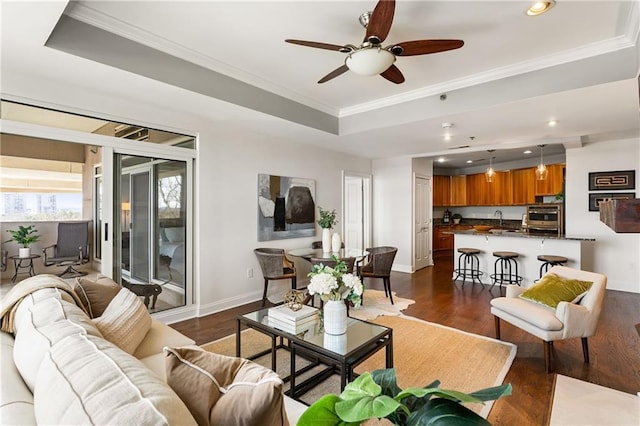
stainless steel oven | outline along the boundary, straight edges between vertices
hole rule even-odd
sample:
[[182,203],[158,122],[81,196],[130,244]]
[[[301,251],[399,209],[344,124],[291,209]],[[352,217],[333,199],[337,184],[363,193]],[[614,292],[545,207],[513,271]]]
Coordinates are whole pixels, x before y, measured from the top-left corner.
[[527,228],[529,233],[559,235],[563,235],[562,218],[562,203],[550,203],[548,204],[537,204],[527,206]]

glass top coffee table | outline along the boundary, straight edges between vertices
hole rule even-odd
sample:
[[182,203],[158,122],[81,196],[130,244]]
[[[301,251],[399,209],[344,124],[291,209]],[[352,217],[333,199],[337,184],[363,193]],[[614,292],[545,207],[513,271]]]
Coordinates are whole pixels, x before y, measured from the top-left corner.
[[[244,325],[271,337],[272,342],[271,349],[252,355],[248,359],[254,359],[271,351],[272,370],[276,371],[276,351],[280,348],[287,349],[291,353],[290,376],[286,379],[290,380],[290,389],[287,394],[295,399],[335,373],[339,373],[341,381],[340,392],[344,389],[348,381],[352,381],[354,377],[353,369],[358,365],[383,348],[385,348],[385,368],[393,368],[393,329],[353,318],[347,318],[348,325],[346,333],[342,335],[328,335],[322,331],[318,320],[316,325],[297,335],[281,330],[269,324],[268,319],[268,308],[260,310],[237,317],[236,348],[236,356],[241,357],[241,330]],[[323,364],[328,368],[300,383],[296,383],[296,377],[319,363]],[[317,362],[300,370],[296,370],[296,354]],[[287,345],[283,344],[284,338],[288,341]]]

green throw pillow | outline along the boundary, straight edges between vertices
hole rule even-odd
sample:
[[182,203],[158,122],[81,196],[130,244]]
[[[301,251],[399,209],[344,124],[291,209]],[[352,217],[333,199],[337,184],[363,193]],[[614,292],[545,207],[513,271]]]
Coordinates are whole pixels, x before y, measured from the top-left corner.
[[528,300],[556,309],[558,304],[563,301],[570,302],[577,302],[590,288],[594,282],[581,281],[576,279],[571,279],[563,278],[553,273],[549,273],[544,276],[533,286],[528,289],[518,297]]

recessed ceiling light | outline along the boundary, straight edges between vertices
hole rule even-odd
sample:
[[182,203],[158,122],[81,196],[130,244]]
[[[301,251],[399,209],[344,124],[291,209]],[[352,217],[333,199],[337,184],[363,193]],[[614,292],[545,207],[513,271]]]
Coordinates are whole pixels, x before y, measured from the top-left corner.
[[522,153],[526,154],[530,154],[533,152],[530,150],[526,150]]
[[439,157],[437,161],[440,163],[441,163],[445,162],[445,158],[443,157]]
[[448,133],[444,135],[444,140],[447,141],[451,140],[451,135]]
[[449,122],[444,122],[441,124],[442,128],[443,128],[447,129],[453,127],[453,123]]
[[558,121],[556,120],[552,120],[548,121],[548,126],[553,127],[555,127],[558,123]]
[[466,163],[469,164],[473,163],[473,160],[467,160]]
[[552,8],[555,4],[555,0],[547,0],[545,1],[536,1],[527,9],[526,14],[530,16],[537,16],[542,14],[546,12]]

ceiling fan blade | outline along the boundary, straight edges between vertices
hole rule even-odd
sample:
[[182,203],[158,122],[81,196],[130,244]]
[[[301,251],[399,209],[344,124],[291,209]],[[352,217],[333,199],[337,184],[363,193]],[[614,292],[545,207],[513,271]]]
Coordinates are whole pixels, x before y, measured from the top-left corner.
[[342,65],[342,66],[334,70],[328,74],[318,81],[318,84],[324,83],[340,75],[349,70],[349,69],[346,65]]
[[390,30],[394,16],[395,6],[395,0],[380,0],[373,11],[366,29],[365,41],[368,41],[374,44],[379,44],[385,40]]
[[382,77],[396,84],[400,84],[404,82],[406,80],[401,72],[395,65],[391,65],[387,70],[380,74]]
[[460,40],[454,40],[443,39],[439,40],[421,40],[398,43],[391,48],[391,52],[398,56],[410,56],[428,54],[446,51],[460,48],[464,45],[464,41]]
[[286,39],[285,42],[304,46],[316,48],[329,50],[336,51],[348,51],[352,50],[344,46],[336,45],[332,44],[301,40],[291,39]]

